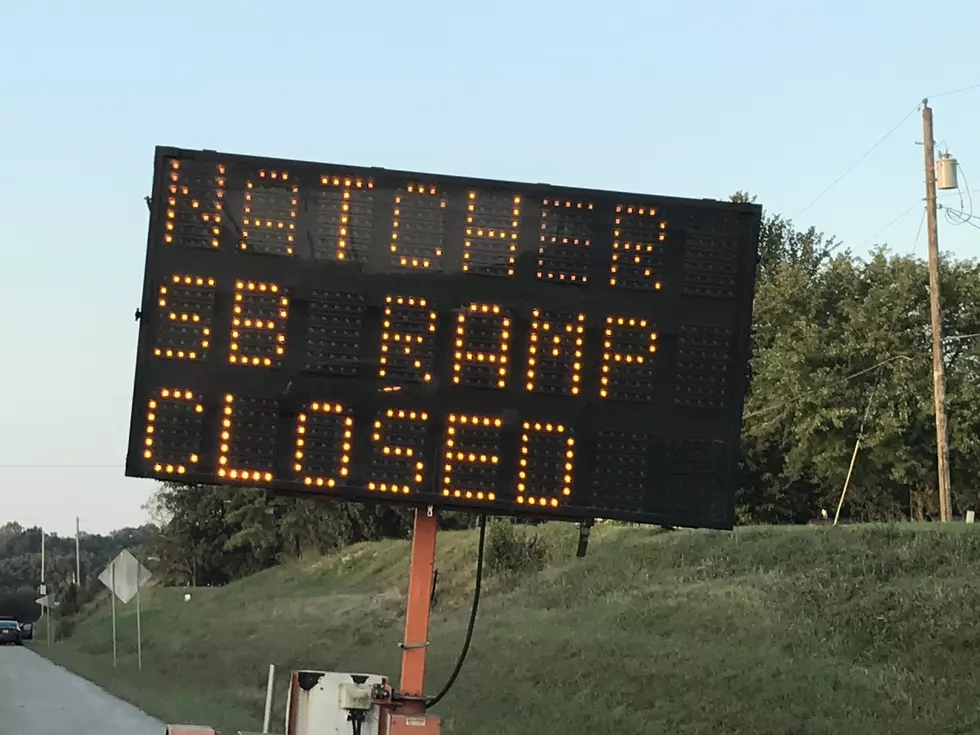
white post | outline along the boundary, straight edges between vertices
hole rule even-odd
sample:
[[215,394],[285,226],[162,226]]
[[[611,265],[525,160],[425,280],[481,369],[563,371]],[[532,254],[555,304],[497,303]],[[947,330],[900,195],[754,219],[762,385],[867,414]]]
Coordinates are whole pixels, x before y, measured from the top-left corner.
[[138,669],[142,672],[142,661],[141,638],[141,620],[140,597],[138,580],[137,579],[136,598],[137,627],[138,647]]
[[[41,583],[42,597],[46,596],[47,592],[45,582],[45,534],[42,526],[41,533]],[[50,609],[47,603],[42,609],[42,618],[45,623],[46,642],[48,647],[50,647],[51,641],[50,630],[51,622]]]
[[76,592],[80,589],[81,585],[80,562],[80,519],[76,516],[76,573],[76,577],[75,581],[76,587]]
[[116,615],[115,571],[115,561],[111,566],[111,582],[112,586],[111,593],[112,623],[112,637],[113,659],[113,667],[115,670],[117,663],[117,638]]
[[269,733],[270,724],[272,709],[275,665],[270,663],[268,677],[266,699],[262,733]]

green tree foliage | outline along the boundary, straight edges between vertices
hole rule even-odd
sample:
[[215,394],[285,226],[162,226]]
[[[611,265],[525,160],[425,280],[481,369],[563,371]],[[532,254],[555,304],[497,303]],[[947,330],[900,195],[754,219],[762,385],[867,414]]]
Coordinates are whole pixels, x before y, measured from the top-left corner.
[[[743,459],[737,508],[742,521],[801,522],[813,517],[822,508],[835,509],[865,412],[869,414],[842,515],[862,520],[897,519],[933,515],[937,506],[934,410],[932,402],[927,263],[877,247],[866,259],[859,259],[813,229],[800,233],[779,216],[766,217],[762,232],[758,281],[754,308],[752,377],[743,426]],[[980,341],[968,336],[980,333],[980,266],[975,262],[948,258],[941,264],[950,447],[954,504],[959,511],[976,505],[978,498],[975,476],[980,465],[977,400],[980,389]]]
[[[411,511],[400,507],[278,497],[259,489],[164,483],[157,489],[149,508],[158,521],[152,547],[157,569],[167,583],[193,585],[219,585],[276,564],[283,558],[300,556],[307,551],[322,553],[356,542],[384,538],[406,538],[411,530]],[[459,520],[452,516],[446,519],[451,527],[459,527]]]

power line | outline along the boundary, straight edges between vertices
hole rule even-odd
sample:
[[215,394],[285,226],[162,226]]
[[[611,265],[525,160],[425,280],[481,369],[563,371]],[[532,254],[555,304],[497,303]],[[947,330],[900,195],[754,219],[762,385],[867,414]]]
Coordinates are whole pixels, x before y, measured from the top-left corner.
[[972,220],[974,218],[966,217],[963,212],[956,212],[956,214],[960,216],[965,216],[961,221],[960,219],[960,224],[966,224],[980,230],[980,225]]
[[915,258],[917,256],[918,248],[918,244],[920,240],[923,229],[926,217],[925,207],[923,209],[912,250],[911,253]]
[[[830,387],[839,387],[858,377],[862,376],[896,360],[912,361],[916,355],[904,354],[897,354],[866,368],[844,376],[833,383]],[[769,413],[778,409],[795,405],[802,402],[812,396],[812,391],[805,391],[795,398],[779,402],[751,412],[744,414],[743,420]],[[970,339],[980,338],[980,332],[971,334],[943,336],[943,342]]]
[[794,220],[799,217],[821,199],[874,152],[881,145],[895,132],[914,114],[918,111],[919,107],[917,104],[903,117],[882,137],[849,167],[793,217]]
[[[885,359],[869,367],[842,377],[832,385],[834,388],[845,384],[856,378],[878,369],[891,362],[898,360],[912,360],[912,356],[905,354],[898,354]],[[747,413],[743,416],[743,420],[747,419],[770,412],[779,408],[794,405],[812,396],[810,391],[803,393],[796,398],[780,402],[758,410]]]
[[[876,142],[859,158],[795,215],[793,219],[798,218],[820,200],[865,160],[893,134],[916,112],[920,109],[920,105],[916,105]],[[980,82],[928,96],[927,99],[934,99],[958,94],[980,88]]]
[[910,213],[915,207],[920,206],[922,202],[921,198],[918,199],[900,214],[876,231],[858,246],[857,249],[862,248],[883,232]]
[[123,469],[125,465],[113,464],[30,464],[8,463],[0,463],[0,469],[18,468],[33,469],[91,469],[95,468],[108,469]]
[[933,95],[929,95],[926,99],[933,99],[953,95],[980,88],[980,82],[979,82],[967,86]]

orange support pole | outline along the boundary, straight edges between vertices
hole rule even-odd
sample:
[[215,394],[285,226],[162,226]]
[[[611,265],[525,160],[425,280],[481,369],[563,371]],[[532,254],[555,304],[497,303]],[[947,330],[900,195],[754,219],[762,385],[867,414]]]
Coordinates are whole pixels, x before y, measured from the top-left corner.
[[430,615],[437,528],[437,521],[434,509],[416,509],[414,522],[407,604],[400,685],[400,695],[415,698],[403,702],[400,711],[405,713],[424,712],[423,691],[424,674]]

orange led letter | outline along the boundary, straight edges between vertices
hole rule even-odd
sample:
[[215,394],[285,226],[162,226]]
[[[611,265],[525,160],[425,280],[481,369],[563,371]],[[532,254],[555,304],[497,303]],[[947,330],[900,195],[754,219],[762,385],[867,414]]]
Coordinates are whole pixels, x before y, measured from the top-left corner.
[[425,468],[425,423],[428,419],[428,413],[401,409],[387,409],[377,417],[373,425],[372,438],[371,473],[367,488],[373,491],[407,494],[421,491]]
[[312,233],[313,237],[312,248],[315,259],[329,259],[341,262],[366,262],[372,237],[373,210],[374,204],[373,181],[338,175],[322,175],[320,179],[321,188],[313,193],[311,211],[314,221]]
[[634,401],[652,401],[655,386],[652,358],[656,350],[657,333],[647,319],[608,316],[605,323],[600,384],[600,397]]
[[270,170],[259,170],[257,179],[246,181],[245,201],[242,222],[242,237],[239,243],[241,249],[257,253],[292,256],[294,249],[295,233],[298,202],[298,187],[290,178],[288,173]]
[[445,217],[447,202],[434,185],[409,184],[395,194],[391,239],[389,247],[391,264],[398,267],[426,269],[440,269],[445,240]]
[[285,326],[288,315],[289,300],[280,290],[279,285],[239,280],[235,286],[230,349],[228,361],[234,364],[273,367],[278,367],[282,364],[286,341]]
[[354,421],[348,409],[338,403],[313,401],[299,414],[295,428],[294,471],[306,486],[333,488],[346,482],[345,478],[349,475]]
[[518,504],[534,506],[555,508],[572,495],[575,449],[575,441],[570,431],[560,423],[540,422],[524,422],[521,441],[516,500]]
[[270,482],[273,478],[278,420],[278,402],[272,399],[237,398],[231,394],[226,394],[221,407],[218,462],[217,474],[220,478],[241,481]]
[[617,205],[613,237],[609,284],[619,288],[643,290],[660,290],[663,261],[663,243],[666,238],[667,221],[658,218],[655,208],[629,205]]
[[152,465],[153,472],[168,475],[184,475],[198,463],[203,427],[203,406],[191,390],[161,388],[155,391],[147,403],[146,422],[143,443],[143,459]]
[[442,496],[463,499],[492,501],[496,499],[496,491],[500,477],[500,448],[502,420],[498,417],[449,414],[445,441],[442,492]]
[[589,202],[545,198],[541,213],[541,230],[536,275],[538,279],[551,282],[583,285],[588,282],[589,252],[594,234],[593,204]]
[[495,194],[470,191],[468,195],[462,270],[469,273],[498,276],[513,276],[516,257],[521,203],[521,197],[516,195]]
[[507,388],[507,369],[511,322],[508,312],[499,305],[472,303],[458,314],[454,347],[453,382],[462,386],[492,388]]
[[582,364],[585,314],[558,313],[534,308],[532,312],[532,320],[530,326],[527,365],[525,376],[525,389],[530,392],[560,393],[566,395],[579,395],[581,388]]
[[435,346],[437,313],[429,308],[426,299],[420,298],[389,295],[385,297],[384,317],[382,322],[380,363],[378,375],[390,383],[413,382],[431,382],[435,366]]
[[176,243],[183,247],[204,248],[217,248],[221,246],[223,210],[223,200],[225,193],[225,167],[221,165],[203,165],[190,161],[171,159],[169,163],[169,181],[166,212],[164,242],[168,244]]
[[215,279],[198,276],[174,274],[169,281],[158,288],[156,342],[153,352],[156,357],[207,361],[208,360],[215,300]]

